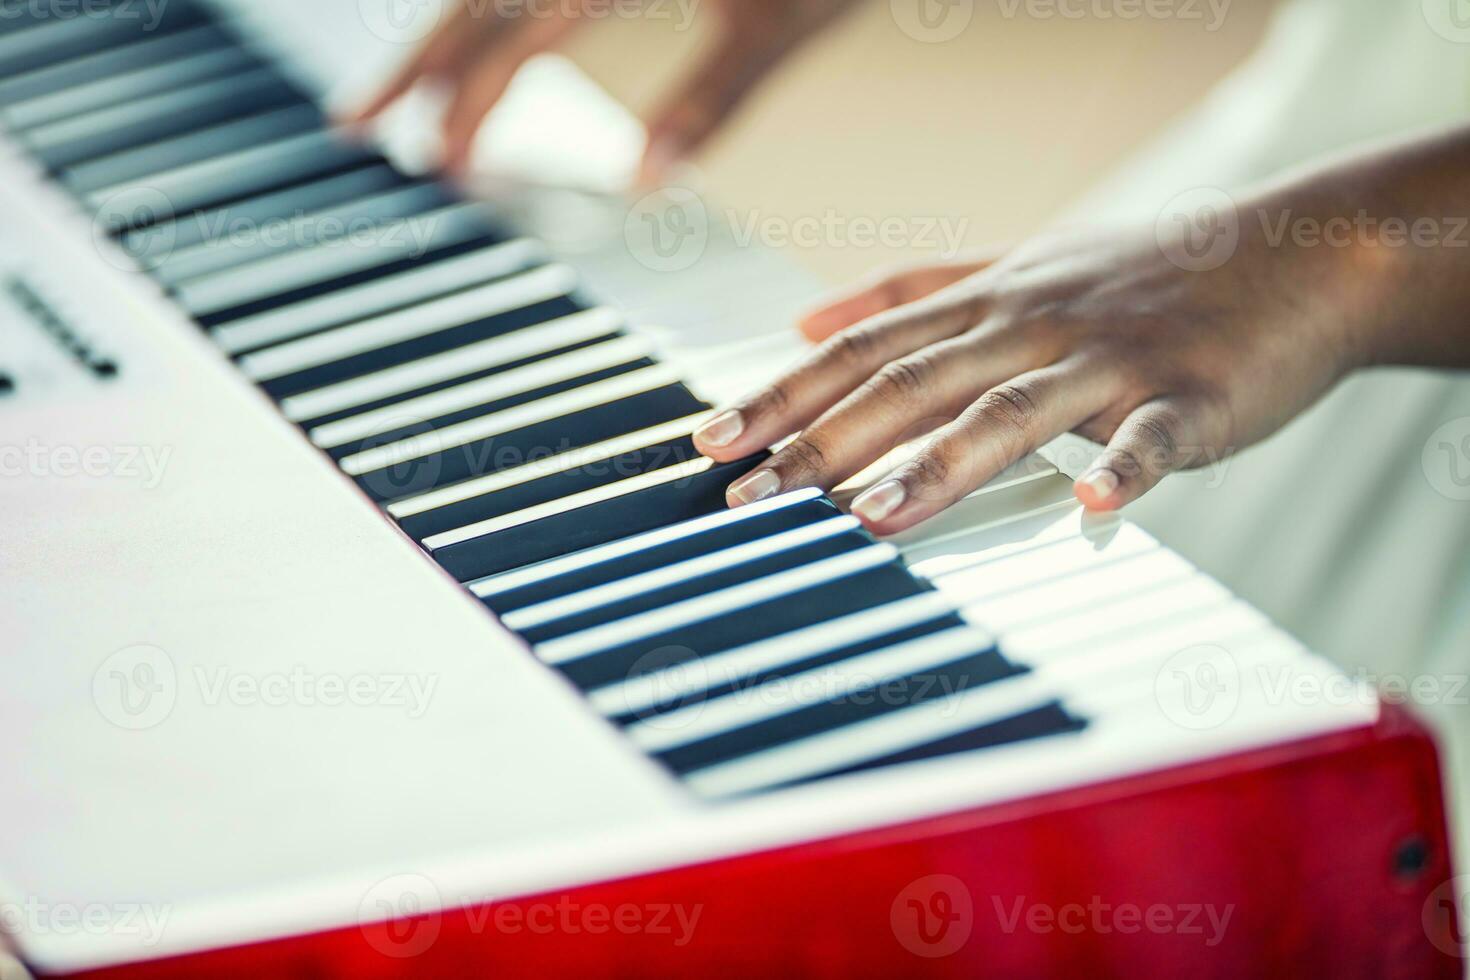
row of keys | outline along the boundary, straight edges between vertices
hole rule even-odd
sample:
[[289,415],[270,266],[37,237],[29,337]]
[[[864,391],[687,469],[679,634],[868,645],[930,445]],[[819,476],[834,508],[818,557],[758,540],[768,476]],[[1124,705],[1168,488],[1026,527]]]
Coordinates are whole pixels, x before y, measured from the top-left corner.
[[[202,6],[177,2],[154,30],[106,17],[9,25],[0,36],[0,91],[15,94],[1,119],[287,417],[405,532],[655,759],[692,786],[725,769],[1013,679],[1029,671],[906,566],[896,546],[878,542],[818,491],[803,492],[731,512],[724,489],[764,457],[720,465],[696,453],[691,435],[711,410],[615,312],[583,296],[574,270],[550,261],[539,244],[507,235],[487,205],[462,200],[444,185],[401,173],[380,154],[333,133],[311,99]],[[927,745],[874,742],[866,754],[737,788],[744,793],[902,761],[1074,731],[1083,723],[1058,703],[981,723]],[[781,679],[792,682],[785,697],[748,705],[746,695]],[[270,240],[233,231],[275,222],[287,232]]]

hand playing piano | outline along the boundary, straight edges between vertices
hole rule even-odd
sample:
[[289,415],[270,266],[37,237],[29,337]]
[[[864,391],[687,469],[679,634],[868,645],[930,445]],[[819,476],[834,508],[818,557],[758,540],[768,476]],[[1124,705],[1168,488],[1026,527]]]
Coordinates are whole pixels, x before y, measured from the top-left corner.
[[[1314,220],[1321,229],[1367,206],[1371,214],[1459,213],[1467,198],[1461,167],[1470,153],[1470,135],[1461,134],[1329,171],[1238,204],[1240,242],[1228,260],[1208,271],[1190,271],[1186,238],[1160,237],[1153,227],[1122,231],[1049,234],[990,263],[925,268],[898,274],[808,316],[801,328],[820,345],[805,361],[765,388],[716,415],[695,437],[699,450],[719,461],[736,460],[798,432],[797,438],[728,490],[732,507],[809,485],[829,490],[871,465],[897,443],[930,433],[925,448],[854,502],[854,512],[878,533],[897,533],[943,510],[1058,435],[1072,430],[1108,446],[1075,488],[1088,508],[1114,510],[1138,498],[1172,470],[1213,462],[1274,432],[1358,365],[1379,361],[1449,365],[1449,327],[1458,323],[1467,279],[1453,250],[1387,246],[1387,238],[1361,235],[1345,248],[1270,234],[1278,215]],[[1462,335],[1458,357],[1470,358]]]
[[[454,92],[444,125],[445,168],[460,175],[468,168],[474,138],[485,117],[504,94],[516,72],[531,57],[555,47],[601,8],[605,16],[606,0],[568,0],[555,4],[466,4],[444,22],[419,51],[348,122],[359,126],[375,118],[422,80],[447,83]],[[710,138],[771,69],[856,0],[713,0],[721,25],[719,36],[692,75],[649,122],[650,139],[643,166],[642,181],[653,184]]]

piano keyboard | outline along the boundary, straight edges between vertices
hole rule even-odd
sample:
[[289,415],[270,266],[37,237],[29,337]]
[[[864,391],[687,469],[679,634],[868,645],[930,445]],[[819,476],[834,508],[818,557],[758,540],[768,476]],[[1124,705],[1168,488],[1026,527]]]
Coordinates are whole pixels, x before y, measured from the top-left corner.
[[[490,209],[333,132],[310,94],[264,51],[203,3],[172,0],[157,26],[107,11],[61,20],[12,0],[0,21],[0,123],[312,443],[420,547],[585,696],[589,705],[699,797],[720,800],[913,761],[1082,732],[1092,723],[1125,719],[1142,698],[1154,699],[1157,667],[1204,637],[1232,639],[1264,658],[1306,655],[1249,608],[1135,528],[1079,514],[1060,480],[1043,486],[1023,466],[914,535],[878,542],[826,495],[806,490],[731,512],[723,491],[761,457],[719,466],[695,453],[690,435],[711,409],[616,310],[598,304],[539,243],[512,235]],[[230,230],[267,223],[344,229],[338,237],[237,240]],[[369,243],[347,232],[369,227]]]

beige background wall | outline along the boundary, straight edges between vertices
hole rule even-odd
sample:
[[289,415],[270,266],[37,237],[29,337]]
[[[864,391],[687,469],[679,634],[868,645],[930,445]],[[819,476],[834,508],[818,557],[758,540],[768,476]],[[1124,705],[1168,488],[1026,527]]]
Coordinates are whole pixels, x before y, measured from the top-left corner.
[[[1099,17],[1092,10],[1126,10],[1141,0],[1061,0],[1080,19],[1048,14],[1050,0],[973,0],[973,20],[958,38],[942,43],[921,43],[900,30],[887,0],[865,0],[853,14],[786,64],[701,159],[707,187],[722,206],[784,222],[834,212],[845,219],[939,218],[962,222],[968,246],[1006,245],[1036,228],[1193,102],[1248,52],[1261,34],[1271,0],[1213,0],[1224,11],[1215,30],[1209,0],[1162,0],[1165,7],[1198,15],[1130,20]],[[694,56],[712,18],[700,15],[697,30],[677,31],[674,19],[605,20],[576,38],[569,50],[593,75],[635,108],[647,108]],[[922,247],[858,247],[830,237],[818,247],[789,247],[792,258],[834,283],[879,265],[924,255]]]

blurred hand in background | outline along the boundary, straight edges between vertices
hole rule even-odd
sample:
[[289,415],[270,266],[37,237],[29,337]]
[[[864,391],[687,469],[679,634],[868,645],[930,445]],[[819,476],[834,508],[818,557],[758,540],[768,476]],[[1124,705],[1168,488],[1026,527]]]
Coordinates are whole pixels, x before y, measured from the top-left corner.
[[[515,3],[469,0],[437,29],[421,48],[348,122],[358,126],[373,120],[422,81],[446,85],[453,94],[444,124],[445,168],[452,174],[463,175],[470,163],[473,141],[484,119],[502,97],[516,73],[531,56],[551,50],[590,19],[589,12],[606,7],[611,0],[560,0],[550,3]],[[718,35],[694,71],[648,121],[650,140],[641,171],[643,183],[657,183],[674,166],[704,144],[778,63],[858,0],[703,0],[719,21]]]

